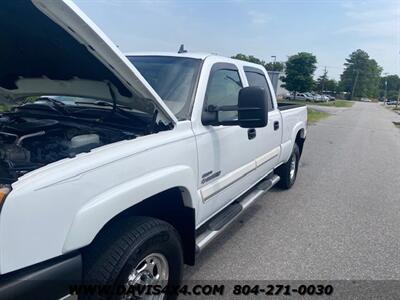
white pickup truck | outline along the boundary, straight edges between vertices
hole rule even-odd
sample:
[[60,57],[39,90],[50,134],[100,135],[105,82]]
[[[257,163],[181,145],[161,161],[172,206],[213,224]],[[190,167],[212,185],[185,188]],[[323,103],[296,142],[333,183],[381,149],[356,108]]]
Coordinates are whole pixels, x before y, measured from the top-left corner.
[[[181,282],[183,264],[194,265],[197,252],[202,250],[251,204],[277,183],[283,188],[290,188],[294,183],[306,134],[306,107],[293,105],[279,106],[264,67],[254,64],[209,54],[173,53],[124,54],[70,1],[27,0],[23,1],[1,1],[0,6],[1,49],[0,62],[0,95],[15,104],[11,110],[0,114],[0,299],[28,295],[51,293],[54,298],[67,295],[69,282],[97,283],[105,285],[148,284],[159,282],[170,285]],[[43,282],[52,280],[64,283],[42,289]]]

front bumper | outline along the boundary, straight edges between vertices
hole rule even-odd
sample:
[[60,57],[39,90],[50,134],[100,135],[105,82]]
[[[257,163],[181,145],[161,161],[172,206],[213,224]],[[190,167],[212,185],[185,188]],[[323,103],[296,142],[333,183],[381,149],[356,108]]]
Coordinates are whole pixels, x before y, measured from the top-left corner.
[[80,254],[76,253],[55,258],[17,271],[0,275],[0,299],[58,299],[68,294],[70,290],[71,285],[81,283],[82,275],[82,259]]

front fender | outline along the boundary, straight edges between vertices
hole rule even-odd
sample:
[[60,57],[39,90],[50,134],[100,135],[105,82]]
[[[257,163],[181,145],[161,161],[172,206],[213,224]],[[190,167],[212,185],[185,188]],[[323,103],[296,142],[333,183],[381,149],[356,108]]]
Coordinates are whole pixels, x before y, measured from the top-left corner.
[[185,205],[189,207],[195,208],[197,195],[195,181],[195,174],[193,174],[193,170],[186,166],[175,166],[158,170],[119,185],[97,196],[83,206],[76,214],[73,221],[63,247],[63,254],[83,247],[91,243],[97,234],[104,226],[108,222],[114,217],[125,210],[135,205],[148,198],[171,188],[178,187],[186,188],[190,195],[190,200],[186,199]]

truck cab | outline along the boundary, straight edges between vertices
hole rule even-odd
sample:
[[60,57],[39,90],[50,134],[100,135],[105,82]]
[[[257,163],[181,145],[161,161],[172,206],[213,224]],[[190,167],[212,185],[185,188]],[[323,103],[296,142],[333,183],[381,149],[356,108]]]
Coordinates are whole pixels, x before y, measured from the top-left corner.
[[[197,182],[201,198],[197,219],[198,225],[201,225],[231,201],[236,198],[274,169],[278,165],[281,153],[282,117],[273,92],[271,88],[268,75],[263,67],[245,62],[210,54],[187,53],[183,55],[175,53],[136,54],[132,53],[126,56],[155,89],[180,119],[184,119],[182,110],[178,111],[176,102],[168,100],[170,89],[172,89],[172,99],[176,90],[182,95],[187,95],[186,108],[192,108],[190,118],[192,131],[196,141],[198,165]],[[237,126],[214,124],[209,120],[207,108],[211,106],[237,106],[239,93],[242,88],[251,86],[262,88],[266,93],[268,117],[266,126],[259,128],[244,128]],[[219,112],[219,122],[235,121],[238,117],[238,111]],[[196,70],[186,71],[190,64],[197,65],[202,67]],[[195,85],[197,93],[184,92],[185,87],[191,91]],[[170,82],[172,77],[180,83]],[[179,75],[173,76],[174,72]]]

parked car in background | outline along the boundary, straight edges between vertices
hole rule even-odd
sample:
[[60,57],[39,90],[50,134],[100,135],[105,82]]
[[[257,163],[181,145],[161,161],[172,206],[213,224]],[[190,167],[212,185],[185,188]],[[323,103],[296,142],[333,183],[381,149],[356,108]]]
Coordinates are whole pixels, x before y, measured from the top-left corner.
[[292,93],[288,92],[284,95],[283,99],[288,100],[292,99]]
[[312,93],[309,92],[304,94],[306,95],[308,101],[313,101],[314,99],[314,97]]
[[314,98],[314,101],[319,102],[320,102],[324,101],[321,95],[319,94],[313,94]]
[[331,99],[326,95],[321,95],[323,101],[329,102],[328,101]]
[[335,97],[331,95],[327,95],[327,96],[329,99],[329,101],[333,101],[337,99]]
[[372,102],[372,100],[368,98],[361,98],[360,101],[365,102]]
[[290,93],[286,95],[285,99],[290,100],[297,100],[304,101],[311,100],[307,94],[305,93],[296,93],[296,94],[295,98],[293,93]]
[[306,94],[304,93],[297,93],[296,96],[296,100],[306,100],[304,101],[308,100],[308,98]]
[[384,104],[389,105],[396,105],[397,104],[397,100],[388,100],[384,102],[386,103]]

